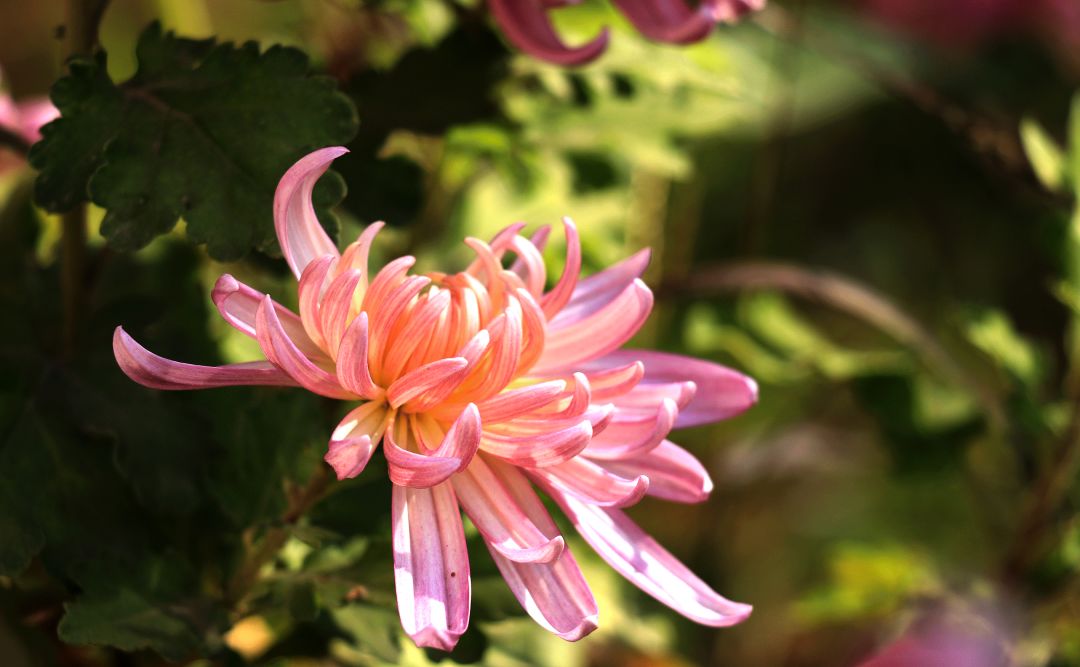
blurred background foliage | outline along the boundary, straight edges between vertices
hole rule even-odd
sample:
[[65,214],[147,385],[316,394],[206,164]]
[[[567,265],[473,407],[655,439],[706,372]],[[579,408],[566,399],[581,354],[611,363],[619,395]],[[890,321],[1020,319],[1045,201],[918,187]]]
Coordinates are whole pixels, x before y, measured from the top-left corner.
[[[81,125],[49,135],[32,158],[43,179],[12,149],[0,180],[0,654],[3,665],[338,665],[468,663],[503,665],[854,665],[920,626],[947,623],[1002,647],[1004,665],[1080,665],[1080,489],[1074,479],[1080,451],[1080,212],[1080,106],[1070,116],[1070,100],[1080,81],[1080,28],[1044,0],[990,21],[988,3],[779,0],[758,17],[685,49],[647,43],[602,0],[557,11],[559,29],[571,43],[613,25],[610,50],[594,64],[569,71],[513,53],[477,1],[455,0],[112,0],[99,27],[106,60],[87,61],[53,97]],[[309,144],[346,142],[350,150],[320,194],[326,223],[348,242],[370,221],[387,220],[375,261],[410,251],[424,268],[462,266],[464,234],[485,237],[516,219],[544,225],[570,214],[581,228],[588,271],[649,245],[656,251],[646,279],[659,294],[654,314],[637,342],[725,362],[760,380],[761,404],[734,421],[677,434],[711,470],[717,490],[699,507],[646,502],[631,514],[718,590],[756,606],[752,620],[728,631],[697,627],[630,588],[583,548],[576,550],[601,606],[601,630],[576,645],[548,636],[523,615],[481,548],[474,558],[473,627],[452,656],[421,651],[402,639],[393,605],[388,483],[376,465],[314,506],[300,490],[323,471],[321,450],[340,407],[297,391],[255,389],[169,394],[141,389],[116,370],[108,340],[118,322],[164,356],[206,363],[257,358],[257,348],[213,315],[208,291],[224,270],[288,302],[292,280],[271,244],[267,186],[253,182],[232,209],[193,212],[191,197],[236,184],[195,178],[209,161],[194,148],[168,160],[175,187],[143,199],[130,193],[140,177],[140,136],[171,123],[133,106],[101,107],[120,91],[149,90],[205,56],[217,43],[257,41],[264,56],[237,49],[215,82],[227,90],[263,75],[255,114],[226,129],[272,190],[275,175]],[[63,73],[65,3],[0,0],[0,55],[6,87],[17,99],[43,95]],[[62,210],[89,198],[89,235],[73,296],[63,294]],[[298,48],[321,78],[305,79],[303,59],[260,74],[275,44]],[[194,115],[230,108],[219,98],[181,100]],[[288,76],[311,92],[302,98],[270,93]],[[112,165],[89,177],[105,154]]]

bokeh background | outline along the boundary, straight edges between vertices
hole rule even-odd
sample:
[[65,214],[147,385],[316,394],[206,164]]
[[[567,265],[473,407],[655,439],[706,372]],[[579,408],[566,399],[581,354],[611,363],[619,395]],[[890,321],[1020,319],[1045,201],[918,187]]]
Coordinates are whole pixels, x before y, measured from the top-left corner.
[[[675,434],[707,464],[717,487],[708,503],[687,507],[648,499],[630,513],[720,592],[756,606],[750,621],[725,631],[695,626],[624,583],[582,544],[576,549],[601,606],[601,629],[576,645],[550,637],[520,613],[482,550],[475,555],[474,627],[453,657],[420,651],[401,639],[392,605],[387,484],[377,466],[328,497],[291,536],[263,591],[240,610],[223,603],[215,584],[286,505],[292,484],[312,471],[337,408],[287,390],[232,389],[166,397],[131,385],[114,367],[108,345],[112,327],[122,322],[155,352],[203,363],[257,359],[257,348],[212,316],[208,293],[225,270],[287,301],[292,293],[283,261],[257,251],[223,265],[186,240],[183,225],[137,252],[110,249],[97,231],[102,212],[91,208],[86,294],[75,352],[63,349],[56,281],[61,220],[30,205],[31,168],[17,164],[0,176],[4,315],[0,491],[59,507],[46,547],[18,577],[0,577],[0,663],[7,665],[156,665],[168,659],[198,665],[325,665],[475,663],[496,666],[857,665],[894,643],[940,631],[979,645],[978,665],[1080,665],[1080,525],[1071,518],[1072,476],[1030,533],[1024,514],[1059,469],[1069,471],[1074,406],[1072,324],[1077,312],[1070,189],[1057,178],[1073,92],[1080,83],[1080,6],[1071,0],[776,0],[762,13],[688,48],[649,44],[602,0],[557,11],[559,29],[571,43],[612,25],[611,47],[595,64],[568,70],[515,53],[478,3],[454,0],[113,0],[99,32],[114,81],[133,76],[137,36],[154,20],[183,37],[297,46],[351,98],[360,114],[359,132],[337,166],[349,190],[338,211],[344,240],[375,219],[388,221],[375,261],[409,252],[426,268],[463,266],[465,234],[486,237],[512,221],[549,225],[569,214],[581,228],[587,270],[595,270],[648,245],[655,250],[646,278],[658,295],[655,314],[634,343],[705,357],[743,370],[761,383],[760,403],[736,420]],[[65,21],[64,2],[0,0],[0,57],[4,87],[18,100],[44,95],[63,71],[57,27]]]

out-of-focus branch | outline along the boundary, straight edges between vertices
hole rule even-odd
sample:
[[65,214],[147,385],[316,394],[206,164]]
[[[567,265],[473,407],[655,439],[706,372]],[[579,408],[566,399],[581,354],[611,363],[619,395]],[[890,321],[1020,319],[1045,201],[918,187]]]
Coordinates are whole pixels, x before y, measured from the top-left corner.
[[[85,204],[80,204],[62,215],[61,257],[61,279],[63,299],[63,337],[65,354],[71,354],[74,348],[84,289],[85,255],[87,239],[87,208]],[[92,52],[98,45],[98,29],[109,0],[66,0],[66,21],[62,31],[64,59]]]
[[1047,194],[1042,188],[1035,188],[1036,178],[1026,158],[1016,129],[1019,125],[1018,121],[998,118],[966,108],[948,99],[932,87],[875,62],[864,54],[840,46],[826,34],[822,34],[808,28],[795,14],[772,2],[767,9],[757,15],[756,22],[767,31],[785,39],[797,37],[805,46],[851,69],[879,87],[887,94],[910,103],[922,111],[937,118],[948,128],[966,141],[974,152],[988,164],[1029,186],[1032,191]]
[[833,307],[873,326],[916,352],[926,365],[949,381],[968,390],[979,402],[995,430],[1004,429],[1005,413],[998,400],[953,360],[936,338],[917,321],[881,294],[848,278],[828,271],[779,262],[759,261],[744,261],[697,269],[682,283],[662,285],[661,292],[696,296],[721,292],[736,292],[761,289],[778,290]]
[[[257,545],[250,549],[242,564],[227,585],[225,593],[226,604],[230,607],[238,607],[258,581],[262,568],[274,558],[288,540],[293,526],[324,497],[331,481],[327,466],[320,465],[305,486],[296,489],[291,493],[286,511],[282,516],[279,524],[269,528]],[[250,543],[254,540],[250,534],[245,534],[245,543]]]
[[25,157],[29,153],[30,144],[19,134],[1,126],[0,127],[0,146],[14,151]]

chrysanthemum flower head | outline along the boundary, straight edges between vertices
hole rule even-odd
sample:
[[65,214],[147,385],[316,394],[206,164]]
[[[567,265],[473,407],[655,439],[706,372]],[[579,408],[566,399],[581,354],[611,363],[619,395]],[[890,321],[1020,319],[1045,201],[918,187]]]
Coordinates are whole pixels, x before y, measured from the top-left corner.
[[647,251],[581,280],[581,252],[576,225],[565,219],[566,267],[550,289],[541,253],[551,230],[544,226],[526,238],[523,224],[510,225],[489,242],[465,239],[476,259],[461,272],[410,275],[414,257],[400,257],[371,274],[367,257],[382,223],[372,224],[341,254],[318,223],[310,199],[315,182],[345,149],[328,147],[304,157],[285,174],[276,193],[274,213],[277,234],[286,260],[298,279],[299,315],[225,274],[212,292],[219,312],[231,325],[257,340],[267,360],[219,367],[194,366],[153,356],[118,327],[113,347],[120,367],[135,381],[160,389],[190,389],[249,384],[296,386],[355,406],[333,431],[325,459],[341,480],[359,475],[381,443],[393,486],[392,512],[395,577],[401,624],[418,645],[450,650],[469,624],[470,576],[461,511],[474,523],[506,581],[527,612],[547,630],[573,641],[597,628],[597,605],[561,534],[535,490],[538,486],[563,509],[584,539],[614,568],[649,594],[699,623],[729,626],[747,618],[751,607],[722,598],[632,522],[620,509],[648,495],[688,504],[705,500],[713,484],[696,458],[666,438],[673,428],[707,423],[737,414],[756,402],[757,388],[751,379],[715,364],[667,353],[620,349],[647,319],[654,298],[640,278],[649,258]]

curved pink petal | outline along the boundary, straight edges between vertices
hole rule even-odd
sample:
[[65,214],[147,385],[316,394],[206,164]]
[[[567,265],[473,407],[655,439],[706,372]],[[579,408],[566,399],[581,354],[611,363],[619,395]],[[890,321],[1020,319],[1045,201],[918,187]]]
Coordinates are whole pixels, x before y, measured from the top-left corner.
[[481,435],[481,424],[478,409],[470,403],[447,431],[441,444],[429,454],[421,454],[401,447],[394,438],[394,429],[390,428],[386,433],[384,451],[388,464],[391,481],[402,486],[419,487],[429,487],[444,481],[469,465],[478,449]]
[[582,363],[609,353],[618,348],[633,336],[644,323],[651,311],[653,300],[652,292],[641,280],[635,280],[617,297],[599,310],[573,322],[565,321],[560,328],[549,327],[544,352],[532,373],[539,374]]
[[594,631],[598,626],[598,612],[596,602],[576,562],[568,549],[564,550],[560,557],[551,563],[520,563],[509,560],[489,545],[489,551],[503,578],[526,612],[540,625],[550,632],[568,641],[577,641]]
[[358,396],[342,387],[335,376],[314,364],[289,338],[277,316],[271,299],[267,295],[261,303],[256,316],[257,341],[268,359],[308,390],[327,397],[354,401]]
[[614,417],[603,432],[596,435],[585,449],[584,454],[588,457],[605,460],[620,459],[640,455],[657,447],[670,432],[674,426],[678,413],[677,405],[670,399],[663,399],[653,414],[647,415],[622,413],[617,411]]
[[489,424],[508,421],[538,409],[555,401],[565,391],[567,384],[564,380],[553,380],[504,391],[477,404],[485,424]]
[[703,40],[711,31],[715,22],[707,7],[703,5],[695,9],[686,4],[683,0],[613,0],[614,3],[640,33],[649,39],[666,43],[685,44]]
[[654,412],[662,400],[669,399],[674,403],[680,412],[691,403],[697,391],[696,384],[690,380],[679,382],[661,382],[641,383],[626,393],[612,399],[613,404],[623,413],[629,413]]
[[644,249],[624,260],[600,272],[579,281],[569,302],[549,324],[553,327],[560,327],[569,322],[577,321],[602,308],[623,293],[636,279],[640,279],[648,265],[651,254],[650,249]]
[[164,390],[181,390],[250,385],[298,386],[296,381],[271,363],[262,361],[214,367],[196,365],[173,361],[149,352],[126,333],[120,326],[114,331],[113,346],[114,355],[121,370],[132,380],[146,387]]
[[340,352],[339,347],[346,328],[351,321],[350,317],[354,315],[354,294],[363,277],[362,271],[351,269],[343,272],[331,281],[327,286],[319,305],[320,328],[331,356],[336,359]]
[[334,469],[337,479],[341,480],[353,478],[360,474],[366,466],[374,452],[377,445],[370,436],[365,434],[355,438],[349,438],[342,440],[331,440],[324,460]]
[[568,460],[586,449],[592,436],[592,428],[588,419],[568,427],[546,433],[535,433],[523,435],[505,435],[484,431],[480,441],[480,448],[485,452],[518,466],[537,467],[555,465]]
[[361,396],[371,399],[379,397],[383,391],[372,380],[368,363],[368,313],[362,312],[348,325],[339,347],[336,368],[338,378],[343,387]]
[[577,47],[570,47],[563,43],[555,31],[542,0],[491,0],[489,4],[490,10],[510,41],[521,50],[537,58],[561,65],[579,65],[592,61],[605,50],[609,36],[608,28],[603,29],[599,35],[585,44]]
[[300,159],[287,171],[279,182],[275,193],[273,212],[276,232],[284,257],[298,280],[310,261],[324,255],[339,256],[337,248],[319,223],[311,200],[313,188],[320,177],[326,172],[333,160],[349,151],[343,147],[327,147],[313,152]]
[[[256,338],[255,322],[256,314],[260,304],[267,295],[242,283],[229,274],[223,274],[216,282],[211,296],[222,318],[236,329],[251,337]],[[273,302],[275,311],[288,336],[306,356],[312,359],[329,361],[328,357],[309,336],[299,316],[277,302]]]
[[698,459],[689,452],[669,440],[664,440],[660,445],[645,453],[622,459],[607,460],[600,462],[603,467],[621,476],[646,475],[650,481],[648,495],[675,502],[692,504],[702,502],[707,499],[713,488],[713,483],[708,473]]
[[567,514],[581,535],[608,564],[645,592],[692,620],[702,624],[717,627],[731,626],[748,618],[752,610],[751,606],[730,601],[715,592],[618,509],[598,507],[581,501],[570,495],[552,489],[551,495]]
[[395,580],[399,614],[404,629],[418,646],[450,651],[467,628],[470,614],[471,596],[470,567],[462,523],[454,493],[449,484],[441,484],[428,489],[394,486],[392,500],[393,543]]
[[565,546],[564,540],[557,530],[552,530],[553,523],[548,519],[540,528],[529,515],[546,515],[546,509],[529,484],[516,469],[508,468],[493,469],[479,456],[473,459],[469,466],[451,479],[462,508],[483,536],[490,547],[514,562],[549,562],[559,557]]
[[680,355],[655,351],[626,349],[615,351],[586,365],[590,368],[622,365],[636,360],[644,362],[645,375],[641,385],[691,381],[696,385],[696,393],[687,406],[681,410],[676,424],[678,428],[700,425],[728,418],[742,413],[757,402],[758,386],[753,379],[721,365]]
[[327,284],[327,279],[338,260],[335,256],[325,255],[310,262],[303,272],[298,284],[298,296],[300,317],[305,331],[321,350],[329,350],[322,328],[320,313],[321,303]]
[[530,470],[529,474],[535,478],[542,479],[555,489],[574,496],[587,503],[608,507],[625,507],[637,503],[646,493],[650,485],[649,478],[640,474],[624,477],[613,473],[596,463],[579,456],[558,465]]
[[563,221],[567,250],[565,266],[558,282],[553,289],[541,298],[541,304],[544,314],[549,320],[557,315],[570,300],[577,285],[581,269],[581,247],[579,235],[576,226],[569,217],[564,217]]
[[387,390],[387,399],[392,407],[398,407],[456,377],[463,378],[468,368],[468,360],[459,357],[436,360],[412,370],[394,381]]

